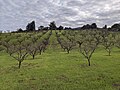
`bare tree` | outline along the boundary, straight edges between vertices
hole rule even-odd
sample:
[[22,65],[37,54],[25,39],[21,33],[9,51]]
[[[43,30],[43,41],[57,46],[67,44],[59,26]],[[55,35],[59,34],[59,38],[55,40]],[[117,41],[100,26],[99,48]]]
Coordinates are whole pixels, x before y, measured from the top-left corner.
[[44,53],[46,49],[46,48],[49,43],[49,38],[45,38],[42,42],[43,44],[42,49]]
[[20,43],[22,44],[18,44],[14,45],[14,44],[10,46],[8,50],[9,50],[9,52],[10,56],[17,60],[18,62],[18,66],[20,69],[21,65],[21,64],[23,61],[28,55],[28,53],[26,49],[26,48],[22,45],[26,43],[24,42]]
[[115,38],[116,42],[115,40],[115,46],[120,49],[120,35],[119,32],[116,36],[116,40]]
[[68,40],[61,40],[61,44],[60,44],[63,49],[67,51],[68,54],[71,50],[72,50],[75,45],[76,47],[76,43],[74,42],[72,42]]
[[33,58],[34,59],[37,54],[37,49],[38,51],[36,44],[31,44],[28,48],[27,52],[28,50],[28,52]]
[[17,60],[18,60],[19,64],[18,68],[19,67],[20,69],[21,65],[21,64],[26,57],[28,53],[25,49],[25,48],[19,45],[18,44],[15,48],[15,51],[10,55]]
[[109,34],[105,37],[103,39],[103,45],[105,49],[108,53],[109,57],[111,55],[111,51],[115,43],[115,36],[111,33]]
[[[96,39],[88,33],[88,35],[84,38],[84,42],[80,43],[80,46],[79,44],[80,51],[84,57],[88,60],[88,65],[90,66],[91,65],[90,60],[91,62],[91,58],[96,49],[98,44],[96,43]],[[86,31],[86,33],[87,33],[87,32]]]
[[37,48],[39,52],[40,56],[42,52],[45,47],[45,45],[41,42],[37,42]]
[[80,52],[81,52],[83,56],[84,54],[84,56],[88,61],[89,67],[91,65],[90,62],[90,60],[96,48],[97,47],[95,43],[88,42],[84,42],[81,46],[80,48]]
[[4,46],[7,53],[8,53],[8,50],[10,46],[9,43],[10,39],[8,38],[6,38],[1,41],[1,42],[3,46]]
[[31,39],[32,42],[35,43],[37,42],[38,38],[34,36],[32,36]]

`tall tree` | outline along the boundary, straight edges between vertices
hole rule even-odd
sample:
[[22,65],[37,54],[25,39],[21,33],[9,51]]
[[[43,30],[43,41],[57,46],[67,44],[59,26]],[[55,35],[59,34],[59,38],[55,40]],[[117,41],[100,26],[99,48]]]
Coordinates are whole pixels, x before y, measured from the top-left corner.
[[26,30],[29,31],[34,31],[35,29],[35,21],[30,22],[32,23],[28,23],[27,27],[26,25]]
[[51,22],[50,21],[49,27],[50,25],[50,30],[56,30],[57,28],[55,22],[55,21]]

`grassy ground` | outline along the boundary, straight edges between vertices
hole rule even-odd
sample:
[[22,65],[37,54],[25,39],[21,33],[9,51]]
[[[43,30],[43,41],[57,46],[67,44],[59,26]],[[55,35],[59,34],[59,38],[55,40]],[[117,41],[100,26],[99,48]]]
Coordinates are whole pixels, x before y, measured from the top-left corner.
[[115,48],[114,48],[112,52],[112,56],[107,56],[107,52],[102,48],[98,48],[94,54],[91,60],[91,66],[88,66],[87,60],[79,53],[79,50],[72,50],[69,55],[61,49],[57,48],[55,38],[53,35],[50,39],[50,44],[47,49],[46,52],[41,55],[37,55],[35,59],[33,60],[32,61],[32,57],[28,57],[27,59],[23,61],[21,68],[22,69],[18,69],[18,62],[14,59],[4,52],[0,52],[0,90],[120,90],[120,50]]

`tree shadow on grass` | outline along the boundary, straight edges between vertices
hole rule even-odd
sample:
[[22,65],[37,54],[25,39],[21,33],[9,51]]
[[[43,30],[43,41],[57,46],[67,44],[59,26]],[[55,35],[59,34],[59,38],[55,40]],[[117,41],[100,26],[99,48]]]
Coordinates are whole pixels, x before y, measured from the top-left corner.
[[105,55],[103,56],[108,56],[108,57],[113,55]]
[[36,60],[39,60],[43,58],[39,57],[35,57],[34,59],[30,57],[25,59],[27,60],[31,60],[29,61],[34,60],[32,61]]
[[86,68],[95,67],[98,65],[96,64],[94,64],[94,63],[89,66],[87,63],[82,63],[84,64],[80,64],[81,69],[82,68]]
[[3,70],[1,70],[5,73],[9,73],[21,70],[22,69],[31,69],[37,67],[39,67],[38,63],[25,63],[23,62],[20,69],[19,70],[18,64],[15,64],[6,68]]

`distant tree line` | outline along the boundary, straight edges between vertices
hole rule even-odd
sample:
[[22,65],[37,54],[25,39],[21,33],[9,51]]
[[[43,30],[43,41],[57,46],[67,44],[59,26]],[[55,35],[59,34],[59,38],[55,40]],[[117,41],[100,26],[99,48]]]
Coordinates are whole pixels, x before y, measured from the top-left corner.
[[119,24],[115,24],[110,27],[112,28],[107,28],[111,31],[120,31],[120,22]]
[[21,29],[21,28],[16,31],[17,32],[31,32],[36,31],[49,30],[84,30],[89,29],[87,30],[92,29],[108,29],[110,31],[120,31],[120,23],[118,24],[116,24],[112,25],[109,29],[107,26],[106,24],[103,28],[98,28],[97,24],[95,23],[90,24],[92,25],[88,24],[84,25],[81,27],[73,28],[69,27],[65,27],[61,25],[57,27],[55,21],[50,22],[49,26],[48,27],[44,26],[39,26],[37,30],[36,30],[35,26],[36,28],[35,23],[35,21],[31,21],[33,22],[27,24],[26,29],[26,30]]

